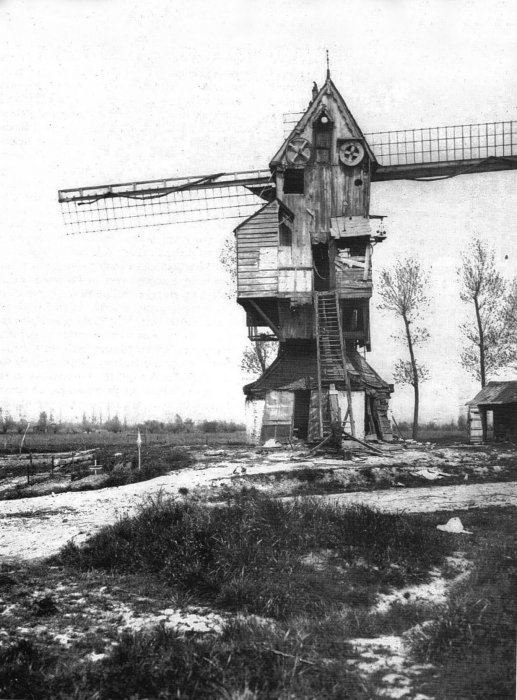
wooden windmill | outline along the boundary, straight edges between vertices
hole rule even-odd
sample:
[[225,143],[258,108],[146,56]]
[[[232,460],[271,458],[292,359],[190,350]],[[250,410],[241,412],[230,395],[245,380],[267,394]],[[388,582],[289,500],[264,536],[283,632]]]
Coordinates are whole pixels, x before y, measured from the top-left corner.
[[279,341],[279,356],[257,381],[244,387],[250,437],[254,440],[320,440],[331,434],[339,437],[343,430],[359,438],[370,435],[389,441],[392,435],[387,413],[391,387],[370,367],[363,354],[371,349],[369,303],[372,293],[372,256],[375,246],[385,239],[382,215],[370,214],[370,183],[387,180],[447,178],[463,174],[517,168],[517,122],[501,122],[363,134],[327,71],[323,88],[314,87],[307,111],[291,120],[289,134],[270,162],[269,170],[227,173],[62,190],[58,193],[68,231],[74,233],[164,225],[222,218],[246,218],[235,228],[237,256],[237,301],[244,309],[250,340]]

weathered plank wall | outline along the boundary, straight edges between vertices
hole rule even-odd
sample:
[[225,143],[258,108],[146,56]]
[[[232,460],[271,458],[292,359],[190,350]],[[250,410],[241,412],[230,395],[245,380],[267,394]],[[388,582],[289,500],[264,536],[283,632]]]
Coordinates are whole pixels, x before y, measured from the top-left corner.
[[236,229],[237,265],[237,291],[238,297],[258,298],[263,297],[275,297],[278,291],[278,203],[272,202]]

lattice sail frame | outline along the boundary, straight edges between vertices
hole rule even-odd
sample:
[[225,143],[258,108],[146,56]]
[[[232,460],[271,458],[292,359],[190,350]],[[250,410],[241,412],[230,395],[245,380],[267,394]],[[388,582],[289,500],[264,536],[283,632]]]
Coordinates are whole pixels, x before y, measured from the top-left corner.
[[[62,190],[58,193],[66,230],[68,234],[140,228],[223,219],[241,219],[250,215],[274,196],[274,179],[269,170],[257,170],[188,177]],[[364,135],[379,164],[372,176],[372,181],[403,179],[429,179],[454,176],[465,173],[517,168],[517,121],[496,122],[369,133]],[[284,126],[290,134],[303,113],[284,114]]]
[[240,219],[250,215],[263,204],[270,195],[274,185],[269,171],[263,170],[178,178],[63,190],[59,194],[66,232],[70,234],[152,227],[173,224],[209,221],[217,219]]
[[[484,122],[483,123],[368,133],[364,135],[380,166],[384,167],[420,164],[445,163],[492,158],[501,158],[517,156],[517,121]],[[304,113],[300,112],[283,114],[284,132],[286,136],[290,134]]]

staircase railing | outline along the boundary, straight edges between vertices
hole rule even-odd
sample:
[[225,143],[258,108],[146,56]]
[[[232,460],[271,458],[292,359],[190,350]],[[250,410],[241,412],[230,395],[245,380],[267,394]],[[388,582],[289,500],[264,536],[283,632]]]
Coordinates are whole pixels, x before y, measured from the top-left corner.
[[[347,400],[347,414],[350,420],[351,433],[355,437],[355,425],[353,413],[350,378],[347,367],[346,349],[339,310],[339,299],[335,291],[314,293],[315,322],[315,330],[317,350],[318,411],[319,417],[320,439],[325,438],[325,421],[323,399],[323,381],[333,384],[338,381],[345,381]],[[330,429],[332,428],[332,415]]]

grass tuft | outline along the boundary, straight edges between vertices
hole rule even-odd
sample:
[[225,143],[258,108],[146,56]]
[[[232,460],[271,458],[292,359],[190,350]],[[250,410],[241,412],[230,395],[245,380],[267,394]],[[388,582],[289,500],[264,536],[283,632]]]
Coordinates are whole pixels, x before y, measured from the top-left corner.
[[430,690],[444,700],[455,700],[463,697],[475,700],[484,700],[488,698],[512,698],[515,688],[516,631],[517,625],[517,545],[514,538],[512,542],[493,542],[482,551],[471,574],[456,585],[452,591],[446,609],[434,621],[427,634],[419,636],[413,645],[413,653],[417,659],[434,664],[441,670]]
[[[425,579],[430,568],[440,563],[450,551],[450,539],[415,516],[386,514],[361,506],[347,508],[308,500],[283,502],[253,493],[244,492],[223,507],[209,508],[193,501],[179,502],[159,499],[147,506],[134,518],[127,517],[100,532],[81,548],[70,543],[61,553],[59,562],[81,569],[102,569],[114,572],[140,571],[160,575],[174,590],[195,595],[204,602],[229,610],[264,615],[278,619],[301,613],[323,613],[330,607],[344,604],[371,605],[379,591]],[[331,553],[324,567],[311,566],[304,557],[309,553],[323,551]]]
[[265,700],[269,698],[298,698],[302,700],[323,697],[336,700],[349,697],[358,700],[371,700],[373,691],[343,664],[343,648],[338,646],[324,663],[313,657],[314,649],[311,642],[282,628],[275,629],[257,622],[236,620],[230,623],[220,636],[184,637],[160,627],[152,632],[123,633],[117,646],[106,659],[93,663],[78,659],[69,666],[58,665],[55,657],[29,643],[21,642],[0,653],[0,692],[2,696],[60,700],[72,697],[76,700],[116,700],[154,698],[187,700],[193,698],[224,698]]
[[180,447],[172,447],[165,451],[158,452],[152,451],[146,458],[144,454],[143,466],[140,470],[136,468],[137,460],[136,454],[128,454],[129,463],[125,458],[124,463],[114,465],[109,465],[110,470],[109,475],[102,483],[102,487],[108,487],[119,486],[144,481],[161,476],[173,471],[185,468],[192,464],[194,460],[190,453],[186,450]]

